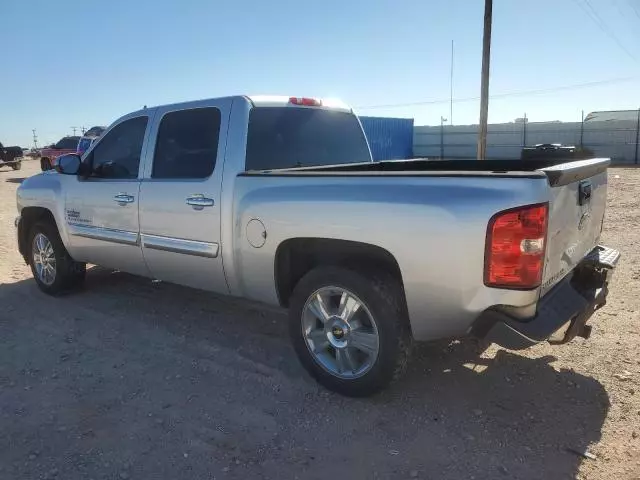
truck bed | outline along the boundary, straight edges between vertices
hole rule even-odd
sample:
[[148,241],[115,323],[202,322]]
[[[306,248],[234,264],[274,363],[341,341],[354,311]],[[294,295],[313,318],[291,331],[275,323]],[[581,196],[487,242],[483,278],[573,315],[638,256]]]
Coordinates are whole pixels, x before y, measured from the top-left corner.
[[379,175],[402,176],[470,176],[474,177],[483,176],[495,176],[525,178],[541,178],[548,177],[551,186],[560,186],[587,178],[605,170],[609,163],[608,159],[598,158],[574,161],[556,158],[529,160],[525,161],[521,160],[436,160],[424,158],[418,159],[345,164],[284,169],[255,171],[247,171],[240,175],[314,176],[318,175],[359,176],[363,175],[372,176]]

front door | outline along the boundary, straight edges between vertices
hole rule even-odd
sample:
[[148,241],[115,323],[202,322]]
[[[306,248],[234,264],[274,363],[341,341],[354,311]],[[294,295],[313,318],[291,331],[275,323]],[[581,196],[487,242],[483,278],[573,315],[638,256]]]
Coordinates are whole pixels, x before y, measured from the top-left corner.
[[165,107],[157,110],[154,130],[150,137],[156,139],[153,148],[149,148],[148,159],[140,189],[140,226],[142,250],[151,273],[155,278],[193,287],[224,293],[228,292],[220,251],[220,208],[222,175],[228,117],[231,102],[227,100],[216,100],[198,108],[187,108]]
[[148,270],[144,261],[140,245],[138,213],[140,180],[140,161],[145,143],[145,135],[149,121],[148,114],[126,118],[111,128],[99,141],[83,160],[91,169],[91,174],[86,178],[77,177],[69,180],[65,193],[65,219],[68,225],[69,239],[69,251],[75,260],[82,261],[141,275],[148,275]]

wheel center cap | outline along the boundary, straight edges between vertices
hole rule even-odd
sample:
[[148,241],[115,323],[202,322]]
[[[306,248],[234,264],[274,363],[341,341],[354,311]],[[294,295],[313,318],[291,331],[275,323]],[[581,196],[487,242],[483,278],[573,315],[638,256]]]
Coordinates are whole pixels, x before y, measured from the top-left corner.
[[336,339],[341,339],[343,338],[345,333],[343,328],[339,327],[341,326],[334,325],[332,328],[332,333],[335,338],[336,336]]
[[335,348],[345,348],[348,343],[350,328],[348,324],[338,317],[336,317],[326,323],[328,324],[325,330],[328,339],[331,345]]

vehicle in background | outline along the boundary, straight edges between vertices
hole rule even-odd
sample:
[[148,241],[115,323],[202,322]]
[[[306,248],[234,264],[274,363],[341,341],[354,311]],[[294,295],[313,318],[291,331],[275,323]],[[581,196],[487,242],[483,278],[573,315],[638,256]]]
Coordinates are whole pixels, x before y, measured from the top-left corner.
[[24,156],[34,159],[40,158],[40,150],[36,148],[30,148],[32,149],[27,149],[27,151]]
[[586,159],[595,157],[593,151],[587,148],[572,146],[564,146],[561,144],[537,144],[531,147],[523,147],[521,154],[521,160],[527,161],[554,158],[559,160],[561,159],[566,161]]
[[409,160],[374,162],[360,123],[353,111],[342,103],[303,98],[237,96],[147,108],[119,118],[81,159],[76,153],[59,157],[55,174],[30,176],[17,190],[17,232],[19,249],[41,291],[55,296],[83,283],[86,263],[289,308],[289,335],[301,363],[322,385],[346,395],[361,396],[376,393],[405,370],[413,341],[430,341],[472,335],[511,349],[522,349],[543,341],[562,343],[590,334],[589,317],[606,302],[610,277],[620,255],[618,251],[598,245],[606,206],[608,158],[566,162],[552,158],[533,160]]
[[103,134],[106,127],[93,127],[86,131],[83,136],[79,140],[76,153],[81,155],[90,148],[93,143]]
[[81,137],[79,136],[65,136],[56,143],[48,147],[41,149],[40,154],[41,160],[40,158],[41,170],[43,171],[52,170],[54,160],[61,155],[72,153],[76,153],[79,141]]
[[94,126],[84,132],[84,136],[98,137],[102,135],[106,129],[106,127],[104,126]]
[[21,165],[23,154],[22,148],[18,146],[4,147],[0,141],[0,167],[5,166],[10,166],[13,170],[17,170],[21,169]]

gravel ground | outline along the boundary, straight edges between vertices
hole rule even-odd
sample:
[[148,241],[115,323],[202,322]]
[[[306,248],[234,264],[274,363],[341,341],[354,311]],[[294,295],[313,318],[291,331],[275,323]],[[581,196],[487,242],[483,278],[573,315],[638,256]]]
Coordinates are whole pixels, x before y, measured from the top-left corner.
[[207,479],[288,478],[571,479],[640,479],[640,333],[638,327],[640,282],[639,169],[611,169],[608,210],[603,241],[623,252],[608,305],[595,315],[593,336],[558,348],[544,344],[518,353],[492,347],[478,357],[471,341],[420,345],[405,378],[387,391],[370,399],[347,399],[321,389],[302,371],[287,340],[284,314],[274,309],[96,268],[90,270],[84,292],[61,298],[51,298],[39,292],[17,251],[14,235],[15,190],[22,179],[37,172],[38,162],[24,162],[22,171],[0,170],[0,479]]

